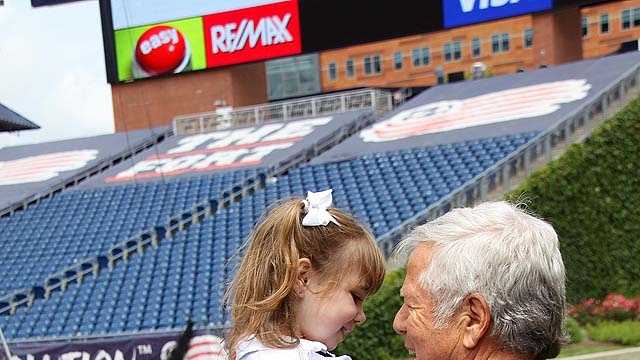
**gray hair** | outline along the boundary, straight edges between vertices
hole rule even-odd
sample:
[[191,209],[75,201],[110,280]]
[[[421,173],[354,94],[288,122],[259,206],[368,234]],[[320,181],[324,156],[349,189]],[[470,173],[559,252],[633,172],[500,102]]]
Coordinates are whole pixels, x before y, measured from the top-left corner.
[[420,278],[421,287],[433,297],[435,306],[433,311],[437,327],[445,327],[467,295],[477,293],[484,297],[491,309],[492,323],[491,334],[507,351],[538,356],[547,352],[553,347],[558,347],[563,337],[563,326],[565,306],[565,272],[556,233],[551,225],[506,202],[494,202],[479,205],[473,208],[456,209],[424,225],[417,227],[399,244],[397,252],[406,254],[421,244],[431,244],[433,249],[430,266],[426,267]]

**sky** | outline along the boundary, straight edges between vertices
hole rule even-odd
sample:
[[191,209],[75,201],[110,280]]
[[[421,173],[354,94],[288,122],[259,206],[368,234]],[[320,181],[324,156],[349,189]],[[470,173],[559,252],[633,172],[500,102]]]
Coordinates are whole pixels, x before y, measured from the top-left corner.
[[41,129],[21,132],[14,134],[0,133],[0,148],[4,147],[113,133],[114,129],[111,91],[106,79],[99,7],[97,0],[82,1],[53,6],[32,8],[30,0],[4,0],[5,5],[0,7],[0,103],[6,106],[39,125]]

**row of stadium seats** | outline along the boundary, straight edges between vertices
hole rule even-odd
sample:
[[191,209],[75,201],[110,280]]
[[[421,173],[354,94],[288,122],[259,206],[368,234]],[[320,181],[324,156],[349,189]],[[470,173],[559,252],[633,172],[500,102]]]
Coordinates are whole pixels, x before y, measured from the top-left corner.
[[0,297],[14,290],[41,284],[49,276],[88,257],[105,254],[111,246],[154,226],[165,224],[170,217],[193,206],[196,202],[208,199],[215,199],[223,192],[251,177],[255,177],[259,170],[254,169],[170,180],[166,182],[141,183],[83,190],[71,190],[31,206],[28,210],[0,220],[0,253],[4,254],[0,267],[3,280],[0,284]]
[[80,285],[73,285],[65,293],[55,293],[51,299],[39,300],[29,309],[20,308],[14,316],[0,317],[0,326],[5,325],[8,337],[13,338],[99,334],[158,329],[182,328],[190,315],[200,326],[219,326],[224,324],[226,319],[221,309],[221,299],[225,284],[231,279],[238,258],[233,256],[267,206],[277,200],[295,195],[303,196],[307,190],[316,191],[333,188],[335,205],[352,212],[371,227],[376,236],[381,236],[471,179],[533,137],[535,132],[517,135],[422,148],[367,155],[351,160],[333,163],[303,166],[267,183],[265,189],[234,203],[170,239],[163,240],[157,250],[149,250],[125,263],[117,264],[113,271],[103,270],[96,279],[90,279]]

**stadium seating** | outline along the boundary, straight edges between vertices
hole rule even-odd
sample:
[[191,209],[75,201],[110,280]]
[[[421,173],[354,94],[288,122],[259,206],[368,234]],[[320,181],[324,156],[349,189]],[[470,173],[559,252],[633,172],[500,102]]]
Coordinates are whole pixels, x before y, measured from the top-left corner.
[[28,210],[0,220],[0,252],[4,254],[0,267],[3,280],[0,284],[0,296],[17,289],[30,287],[41,284],[49,276],[89,256],[105,254],[111,246],[153,226],[165,224],[169,217],[192,206],[198,201],[217,198],[218,194],[249,177],[255,176],[258,170],[254,169],[218,174],[176,179],[165,182],[150,182],[82,190],[71,190],[31,206]]
[[[55,293],[50,299],[36,300],[32,308],[21,308],[13,316],[0,316],[0,323],[11,339],[47,336],[70,336],[159,329],[182,328],[190,315],[200,326],[221,326],[227,321],[220,304],[225,284],[231,279],[238,257],[233,256],[267,206],[277,200],[295,195],[303,196],[307,190],[316,191],[333,188],[335,205],[352,212],[371,227],[376,236],[383,235],[482,172],[537,134],[533,132],[436,146],[370,154],[346,161],[303,166],[267,182],[265,189],[234,203],[170,239],[163,240],[157,250],[149,250],[115,266],[112,271],[104,270],[95,278],[90,278],[81,284],[72,284],[65,292]],[[148,184],[70,193],[50,201],[46,211],[38,209],[27,217],[23,215],[13,229],[26,239],[24,227],[37,217],[48,226],[37,224],[36,238],[50,240],[55,243],[73,242],[75,248],[87,240],[91,243],[91,250],[104,249],[103,244],[114,240],[101,235],[113,224],[130,224],[117,229],[122,239],[141,223],[152,225],[191,201],[214,193],[224,186],[214,186],[247,176],[252,173],[234,173],[223,181],[219,176],[203,177],[184,180],[199,191],[182,190],[186,183]],[[53,237],[46,233],[47,227],[78,225],[89,211],[94,211],[96,220],[84,228],[83,237]],[[114,194],[95,201],[92,194],[103,191]],[[72,208],[68,211],[56,211],[54,204],[63,204]],[[58,257],[64,260],[78,255],[59,253]],[[148,194],[139,187],[156,189]],[[88,232],[104,223],[108,224],[96,231]],[[124,199],[135,199],[123,206]],[[116,194],[127,193],[126,198]],[[134,210],[141,207],[147,207],[141,211]],[[110,207],[112,201],[119,205]],[[64,235],[64,231],[52,233]]]

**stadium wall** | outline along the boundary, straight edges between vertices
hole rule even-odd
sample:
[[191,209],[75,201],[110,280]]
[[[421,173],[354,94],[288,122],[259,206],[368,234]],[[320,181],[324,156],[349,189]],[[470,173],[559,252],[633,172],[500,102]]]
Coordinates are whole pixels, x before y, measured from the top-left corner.
[[188,73],[177,76],[171,76],[153,79],[141,80],[129,83],[112,85],[112,92],[114,108],[114,117],[116,133],[170,124],[174,116],[194,113],[212,111],[222,102],[227,105],[234,107],[266,102],[266,79],[264,63],[253,63],[216,70]]

